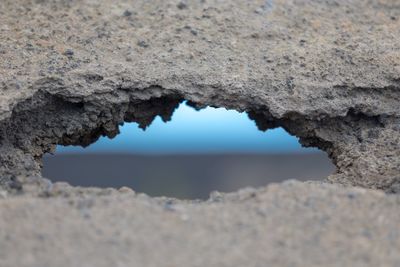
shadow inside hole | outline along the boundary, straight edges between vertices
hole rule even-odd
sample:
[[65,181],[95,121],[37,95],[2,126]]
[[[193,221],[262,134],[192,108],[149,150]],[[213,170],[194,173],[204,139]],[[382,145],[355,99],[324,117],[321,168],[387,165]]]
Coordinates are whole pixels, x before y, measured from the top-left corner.
[[165,196],[186,199],[206,199],[211,191],[217,190],[224,192],[234,191],[247,186],[258,187],[273,182],[280,182],[288,179],[307,180],[321,180],[333,172],[335,168],[326,154],[314,148],[302,148],[296,137],[290,135],[281,128],[262,132],[258,131],[255,124],[243,113],[212,108],[197,111],[185,105],[181,105],[174,114],[171,122],[165,124],[158,117],[146,131],[140,130],[134,122],[121,127],[121,134],[111,140],[105,137],[86,148],[77,146],[57,147],[56,155],[45,155],[44,160],[43,175],[53,181],[65,181],[75,186],[118,187],[127,186],[138,192],[143,192],[152,196]]

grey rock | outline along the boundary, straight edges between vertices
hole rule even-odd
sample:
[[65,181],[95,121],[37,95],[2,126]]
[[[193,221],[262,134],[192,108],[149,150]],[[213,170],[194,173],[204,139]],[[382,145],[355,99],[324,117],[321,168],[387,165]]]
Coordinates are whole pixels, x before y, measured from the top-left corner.
[[74,51],[71,49],[66,49],[64,53],[63,54],[69,57],[72,57],[74,55]]
[[[344,186],[353,185],[396,193],[400,187],[400,9],[397,0],[359,0],[327,1],[311,0],[253,1],[189,0],[184,2],[157,0],[148,1],[74,0],[1,0],[0,8],[0,193],[0,234],[0,266],[326,266],[399,266],[399,195]],[[207,202],[190,202],[153,198],[124,189],[79,188],[60,183],[53,184],[41,176],[41,157],[59,144],[89,145],[102,135],[113,137],[118,133],[118,124],[133,120],[145,129],[158,114],[167,122],[176,106],[184,100],[197,108],[213,106],[247,112],[262,130],[280,126],[298,137],[304,146],[316,146],[328,153],[338,170],[327,179],[337,185],[292,182],[257,190],[246,190],[226,195],[215,192]],[[126,10],[134,12],[134,16],[126,16]],[[197,34],[185,29],[188,24]]]
[[[115,136],[121,121],[137,121],[144,129],[158,114],[167,120],[178,103],[185,99],[199,106],[209,105],[248,112],[262,130],[280,126],[299,137],[304,146],[316,146],[328,152],[337,167],[337,173],[329,177],[330,181],[396,192],[400,181],[399,93],[400,83],[400,21],[395,18],[400,16],[397,1],[344,1],[340,2],[318,1],[188,1],[175,3],[168,1],[120,1],[118,5],[111,1],[5,1],[0,3],[1,46],[0,63],[0,160],[2,172],[29,175],[40,175],[40,159],[43,153],[53,150],[56,144],[88,144],[95,141],[99,135]],[[177,30],[193,24],[202,37]],[[135,21],[127,20],[122,15],[128,10],[135,10]]]
[[132,15],[132,12],[128,10],[125,10],[123,14],[123,16],[124,16],[128,17]]
[[400,195],[387,195],[382,192],[353,188],[344,188],[336,185],[304,183],[292,181],[254,190],[245,190],[235,193],[218,195],[218,200],[199,203],[165,199],[156,199],[144,196],[111,191],[106,195],[72,193],[72,195],[47,198],[38,198],[26,196],[13,197],[0,200],[0,263],[1,267],[56,266],[148,266],[332,266],[398,266],[400,259],[398,251],[400,244],[400,215],[398,211]]

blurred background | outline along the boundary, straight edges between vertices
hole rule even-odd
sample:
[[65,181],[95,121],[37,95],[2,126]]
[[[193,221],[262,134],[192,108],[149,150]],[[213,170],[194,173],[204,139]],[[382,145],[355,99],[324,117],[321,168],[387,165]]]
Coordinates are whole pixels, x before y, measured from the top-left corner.
[[43,175],[53,181],[65,181],[76,186],[118,187],[127,186],[138,192],[143,192],[152,196],[165,196],[186,199],[207,199],[211,191],[231,192],[247,186],[256,187],[289,179],[306,180],[321,180],[333,172],[335,168],[325,153],[315,148],[302,148],[296,137],[289,135],[284,129],[279,128],[262,132],[258,130],[254,122],[249,119],[247,114],[221,108],[207,108],[197,111],[183,103],[175,111],[171,121],[165,124],[158,116],[144,132],[136,123],[127,123],[120,127],[120,134],[113,139],[102,137],[96,142],[85,148],[78,146],[58,146],[54,155],[45,155],[44,160]]

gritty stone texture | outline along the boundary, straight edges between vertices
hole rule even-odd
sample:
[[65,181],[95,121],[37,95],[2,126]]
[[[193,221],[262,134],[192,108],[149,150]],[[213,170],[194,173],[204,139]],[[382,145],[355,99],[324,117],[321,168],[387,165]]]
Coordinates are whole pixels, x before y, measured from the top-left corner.
[[387,195],[382,192],[353,188],[345,189],[334,185],[288,182],[256,190],[248,189],[230,195],[214,194],[208,202],[195,203],[164,199],[156,199],[130,192],[118,193],[114,190],[102,195],[94,193],[81,195],[75,187],[75,194],[64,188],[54,189],[52,198],[34,198],[27,196],[7,198],[0,201],[0,267],[29,267],[34,266],[49,267],[94,266],[98,267],[121,266],[185,266],[189,267],[200,266],[351,266],[399,266],[400,228],[399,195]]
[[118,131],[118,124],[124,121],[138,121],[143,128],[158,114],[168,121],[174,109],[184,98],[198,108],[210,105],[248,112],[261,129],[279,126],[298,136],[305,146],[317,146],[328,153],[339,170],[328,180],[396,192],[400,186],[399,89],[400,85],[400,7],[397,0],[343,1],[276,0],[260,1],[174,1],[154,0],[150,1],[70,0],[5,0],[0,2],[0,158],[3,188],[11,190],[19,176],[40,176],[40,159],[43,154],[54,149],[55,144],[89,144],[102,135],[114,136]]
[[185,99],[197,109],[209,105],[247,112],[262,130],[280,126],[299,137],[302,145],[319,147],[329,153],[338,171],[329,177],[329,181],[395,192],[400,191],[400,8],[398,0],[269,0],[265,1],[191,0],[184,1],[162,0],[1,0],[0,8],[0,266],[310,266],[399,266],[399,196],[381,192],[323,184],[289,183],[227,195],[214,194],[208,202],[183,202],[136,195],[128,189],[73,188],[66,185],[53,184],[40,175],[41,156],[59,144],[89,145],[102,135],[113,137],[118,133],[118,125],[125,121],[136,121],[144,128],[159,114],[167,122],[178,104]]

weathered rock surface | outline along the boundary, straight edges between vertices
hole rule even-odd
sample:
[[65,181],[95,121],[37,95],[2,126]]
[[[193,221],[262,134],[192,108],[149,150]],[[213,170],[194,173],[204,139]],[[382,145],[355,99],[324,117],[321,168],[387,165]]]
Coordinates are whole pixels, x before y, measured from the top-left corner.
[[[53,188],[53,198],[14,197],[0,201],[0,267],[26,266],[57,267],[70,266],[188,266],[363,266],[399,266],[400,228],[399,195],[387,195],[382,192],[351,188],[347,189],[332,185],[291,182],[256,190],[249,190],[227,195],[214,195],[209,202],[195,203],[157,199],[128,192],[122,193],[110,192],[101,196],[95,193],[79,195],[66,189]],[[73,195],[66,197],[66,191]],[[57,196],[61,192],[65,196]]]
[[341,1],[295,0],[240,1],[194,0],[180,1],[148,0],[1,0],[0,5],[0,198],[0,234],[0,266],[344,266],[400,266],[399,246],[399,196],[338,185],[290,183],[224,196],[215,196],[208,202],[191,203],[174,200],[163,200],[110,190],[73,188],[52,184],[40,176],[41,156],[59,144],[89,144],[102,135],[115,136],[118,132],[118,125],[125,121],[135,121],[145,128],[158,114],[168,121],[175,107],[185,99],[198,108],[208,105],[246,111],[262,130],[280,126],[299,137],[302,144],[318,147],[328,152],[337,167],[337,173],[329,177],[330,181],[394,192],[400,191],[400,8],[398,0],[345,0]]
[[102,134],[113,136],[118,131],[117,125],[124,121],[138,121],[144,128],[159,113],[166,121],[180,100],[187,99],[197,106],[213,105],[248,112],[257,122],[261,129],[281,126],[300,137],[303,144],[317,146],[328,152],[338,168],[338,172],[330,180],[360,186],[396,191],[400,184],[399,93],[400,83],[400,8],[397,0],[355,1],[211,1],[116,1],[6,0],[0,2],[0,129],[2,181],[3,187],[10,187],[15,175],[39,175],[40,156],[53,148],[55,144],[88,144]]

